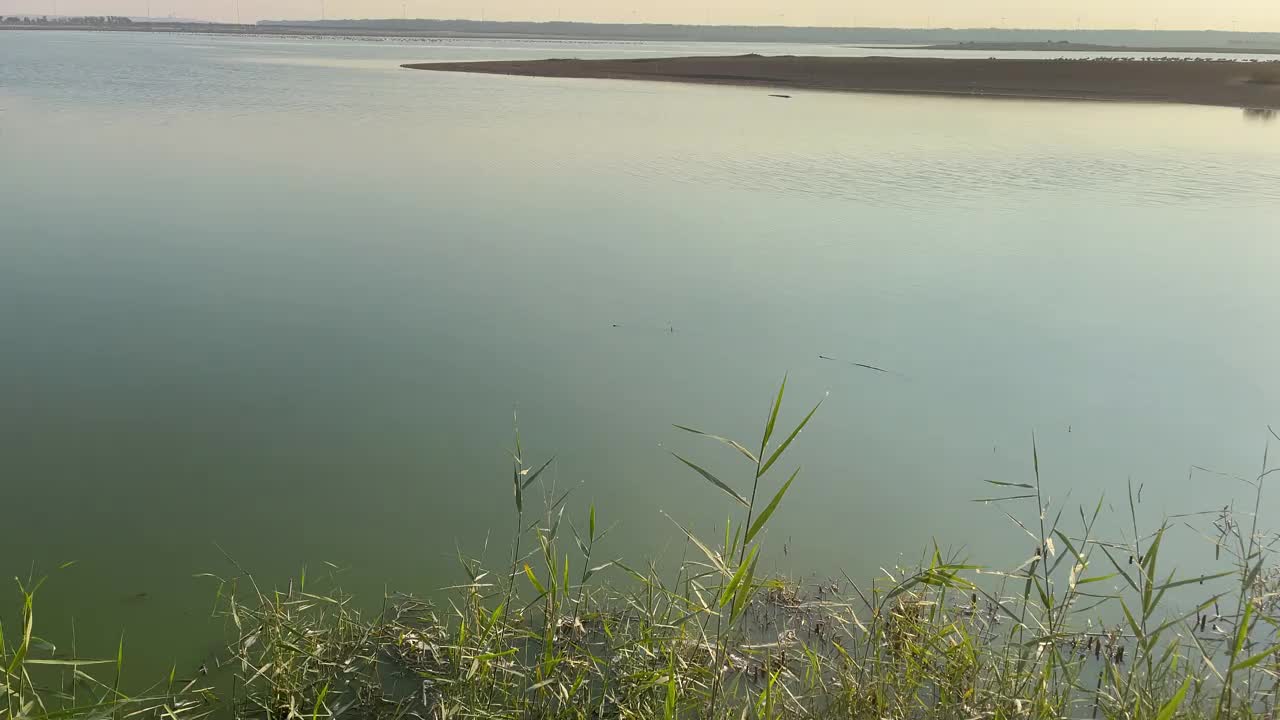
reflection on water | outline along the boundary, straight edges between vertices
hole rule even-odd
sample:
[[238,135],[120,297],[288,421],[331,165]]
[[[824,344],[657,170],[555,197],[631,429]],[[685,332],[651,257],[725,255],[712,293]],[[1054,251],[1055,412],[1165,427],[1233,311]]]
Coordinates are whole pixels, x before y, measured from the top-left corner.
[[1272,122],[1276,120],[1277,116],[1280,112],[1275,109],[1265,108],[1246,108],[1244,111],[1244,117],[1249,120],[1263,122]]
[[1007,207],[1057,193],[1077,198],[1154,207],[1177,205],[1193,200],[1218,204],[1260,207],[1280,204],[1280,172],[1261,167],[1197,158],[1194,162],[1166,153],[1148,154],[1135,148],[1117,152],[1097,152],[1079,148],[1069,151],[1047,148],[1021,148],[993,161],[988,152],[916,152],[903,148],[871,153],[858,153],[830,150],[824,156],[799,152],[789,155],[762,148],[758,156],[714,155],[705,151],[643,159],[636,172],[667,175],[672,181],[692,184],[713,183],[780,194],[807,195],[856,202],[871,198],[909,210],[923,197],[935,197],[953,205],[970,208]]

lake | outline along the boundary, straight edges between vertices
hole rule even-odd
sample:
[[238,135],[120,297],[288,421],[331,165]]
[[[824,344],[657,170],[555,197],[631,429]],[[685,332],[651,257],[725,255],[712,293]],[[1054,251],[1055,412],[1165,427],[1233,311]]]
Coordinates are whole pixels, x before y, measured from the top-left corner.
[[[110,33],[0,32],[0,42],[0,403],[1,577],[52,574],[38,601],[47,637],[67,638],[72,615],[85,654],[109,652],[124,628],[136,678],[199,666],[218,633],[207,620],[217,584],[195,573],[235,574],[230,556],[269,585],[342,567],[341,583],[377,605],[384,587],[425,593],[460,580],[457,552],[503,560],[511,520],[510,459],[514,410],[529,462],[558,458],[546,474],[580,524],[594,502],[602,524],[619,523],[601,553],[637,562],[684,551],[672,519],[713,537],[729,510],[722,495],[670,456],[677,451],[746,486],[734,453],[672,428],[676,422],[757,443],[772,392],[789,372],[785,426],[830,393],[785,463],[804,470],[770,527],[774,572],[868,577],[936,542],[989,564],[1027,557],[1034,543],[981,497],[1002,494],[982,481],[1031,482],[1032,433],[1054,507],[1094,504],[1101,494],[1127,524],[1127,481],[1144,489],[1140,520],[1222,507],[1248,489],[1231,475],[1257,475],[1279,395],[1280,125],[1223,108],[788,92],[784,101],[764,89],[438,74],[399,69],[400,62],[646,54],[856,52],[837,48],[470,42],[369,42]],[[1186,566],[1211,561],[1212,547],[1188,532],[1178,546]]]

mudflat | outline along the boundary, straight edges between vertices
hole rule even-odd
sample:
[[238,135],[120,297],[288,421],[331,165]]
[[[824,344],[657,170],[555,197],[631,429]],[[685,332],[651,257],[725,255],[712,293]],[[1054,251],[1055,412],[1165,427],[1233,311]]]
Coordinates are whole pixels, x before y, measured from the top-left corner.
[[1280,108],[1280,63],[1166,60],[1146,61],[1038,59],[1034,60],[859,57],[743,56],[583,60],[492,61],[486,62],[405,64],[410,69],[542,77],[656,81],[858,92],[955,95],[989,97],[1180,103],[1249,108]]

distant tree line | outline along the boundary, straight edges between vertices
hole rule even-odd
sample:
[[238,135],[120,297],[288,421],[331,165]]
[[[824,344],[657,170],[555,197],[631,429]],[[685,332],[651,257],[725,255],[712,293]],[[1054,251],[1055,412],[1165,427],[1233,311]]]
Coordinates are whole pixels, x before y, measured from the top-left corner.
[[0,24],[45,25],[72,25],[76,26],[93,25],[125,25],[133,22],[130,18],[123,16],[88,16],[66,17],[30,16],[9,16],[0,18]]
[[1280,48],[1280,33],[1262,32],[1239,33],[1223,31],[1092,30],[978,28],[918,28],[672,25],[668,24],[489,21],[454,19],[390,19],[260,21],[259,26],[311,28],[329,31],[383,31],[445,36],[462,35],[504,37],[527,36],[619,41],[656,40],[666,41],[761,42],[837,44],[884,44],[929,45],[969,42],[986,43],[1034,43],[1057,42],[1134,47],[1200,47],[1225,48],[1242,41],[1256,47]]

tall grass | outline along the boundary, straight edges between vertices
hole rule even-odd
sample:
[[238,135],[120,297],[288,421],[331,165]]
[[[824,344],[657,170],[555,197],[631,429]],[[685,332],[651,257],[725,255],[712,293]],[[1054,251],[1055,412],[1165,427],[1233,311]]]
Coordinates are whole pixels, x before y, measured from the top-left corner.
[[86,718],[118,720],[125,718],[167,718],[171,720],[198,720],[211,714],[217,705],[211,690],[201,675],[180,681],[175,667],[166,680],[138,694],[128,694],[122,688],[125,640],[122,635],[113,658],[86,658],[78,656],[73,642],[69,652],[65,652],[39,635],[36,624],[36,598],[45,580],[16,580],[21,600],[18,628],[7,635],[8,628],[0,627],[0,719],[47,718]]
[[[685,560],[672,568],[600,558],[600,542],[608,533],[593,505],[577,516],[545,480],[552,459],[532,463],[516,432],[510,564],[495,572],[474,558],[458,557],[461,579],[440,604],[393,594],[372,617],[358,612],[349,596],[304,575],[280,588],[264,590],[243,570],[218,581],[219,608],[232,637],[224,660],[235,679],[215,704],[194,685],[174,684],[145,698],[125,698],[111,680],[112,661],[75,661],[74,673],[95,662],[108,671],[86,703],[34,682],[28,672],[42,661],[31,654],[31,590],[18,640],[1,641],[7,706],[0,719],[47,716],[197,716],[214,708],[244,718],[814,718],[1273,718],[1280,675],[1277,628],[1280,578],[1267,562],[1276,537],[1264,535],[1259,515],[1268,462],[1250,483],[1253,503],[1141,527],[1139,494],[1128,488],[1126,529],[1118,539],[1101,537],[1103,502],[1070,510],[1052,507],[1041,481],[1039,449],[1031,442],[1032,474],[1025,482],[1001,481],[987,502],[1003,509],[1028,550],[1025,561],[1006,568],[981,567],[933,547],[915,567],[892,567],[864,584],[847,578],[803,586],[759,573],[770,523],[801,474],[786,458],[821,402],[782,433],[786,379],[765,414],[759,441],[747,444],[682,425],[677,428],[719,445],[742,460],[742,477],[718,477],[699,460],[676,456],[694,484],[725,496],[729,514],[722,538],[706,539],[672,517],[673,530],[689,550]],[[1221,572],[1183,577],[1170,569],[1164,548],[1169,534],[1200,522],[1223,565]]]

